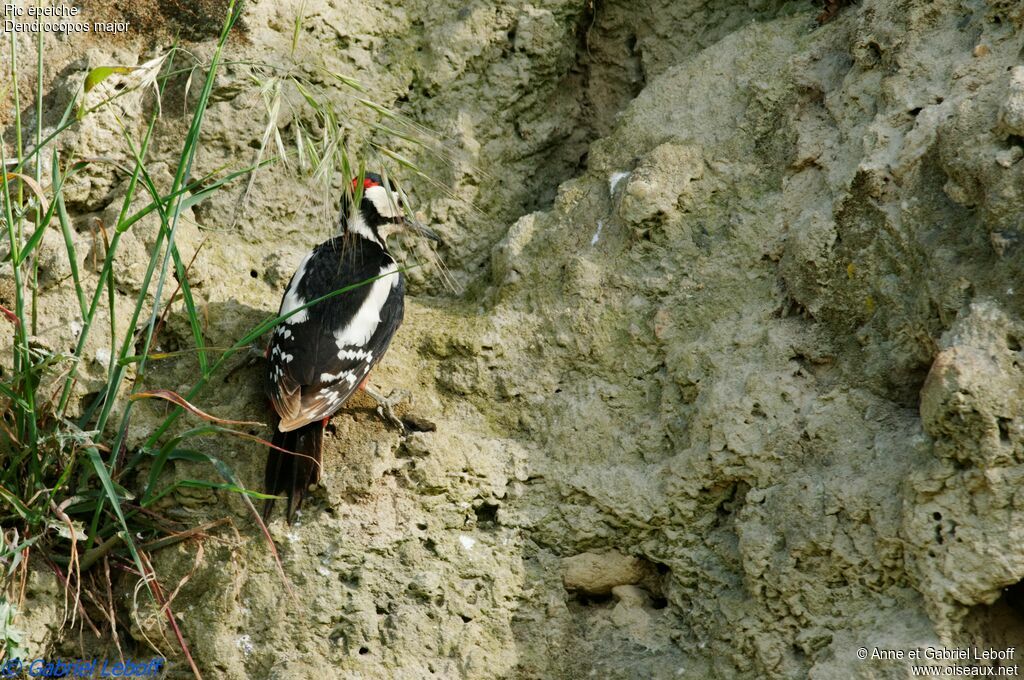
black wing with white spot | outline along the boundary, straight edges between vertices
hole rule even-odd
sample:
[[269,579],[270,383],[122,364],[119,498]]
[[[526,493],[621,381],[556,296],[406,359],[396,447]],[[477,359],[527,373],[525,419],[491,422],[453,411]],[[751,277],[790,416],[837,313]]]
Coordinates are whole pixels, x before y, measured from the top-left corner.
[[279,324],[273,333],[268,350],[268,393],[280,418],[279,431],[289,431],[332,415],[357,388],[387,349],[404,316],[404,280],[394,261],[379,244],[368,239],[339,236],[318,246],[304,259],[290,282],[281,305],[280,313],[284,314],[333,291],[360,284],[364,284],[299,312]]

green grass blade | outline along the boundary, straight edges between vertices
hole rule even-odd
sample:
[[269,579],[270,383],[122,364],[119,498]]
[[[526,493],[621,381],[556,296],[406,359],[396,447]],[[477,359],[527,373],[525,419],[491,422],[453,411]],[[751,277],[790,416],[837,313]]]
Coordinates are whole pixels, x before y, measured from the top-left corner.
[[218,490],[224,490],[261,500],[274,499],[279,497],[248,489],[243,486],[230,483],[220,483],[201,480],[180,480],[173,483],[152,496],[142,507],[147,507],[151,506],[167,495],[179,488],[202,488]]
[[[15,222],[13,204],[16,198],[11,194],[10,173],[0,171],[2,182],[2,199],[11,256],[15,291],[15,314],[18,320],[15,330],[14,367],[15,375],[22,376],[22,399],[28,408],[15,411],[15,426],[20,440],[27,446],[32,468],[32,479],[38,479],[40,470],[39,462],[35,453],[36,439],[36,422],[34,384],[31,378],[31,356],[28,343],[21,272],[20,262],[21,220]],[[6,168],[6,146],[0,139],[0,168]]]
[[[205,342],[199,317],[195,307],[190,284],[188,280],[188,271],[175,244],[173,245],[171,254],[174,262],[175,270],[182,292],[182,296],[198,353],[198,360],[201,371],[205,371],[209,365],[205,348]],[[136,152],[135,147],[127,130],[122,125],[122,130],[129,147],[141,169],[142,173],[143,184],[151,196],[160,216],[162,227],[167,224],[167,216],[161,205],[161,198],[153,180]],[[154,253],[158,252],[158,248],[154,247]],[[119,363],[124,364],[122,356]]]
[[31,523],[38,521],[39,515],[37,512],[33,512],[28,506],[24,504],[18,496],[9,491],[0,485],[0,498],[7,502],[17,515]]
[[[181,157],[172,185],[171,194],[175,193],[182,187],[185,179],[190,173],[197,149],[200,132],[228,34],[240,15],[241,6],[232,0],[228,8],[228,17],[224,25],[199,97],[188,133],[182,148]],[[168,236],[167,251],[164,256],[160,275],[158,279],[150,319],[144,335],[142,355],[148,355],[153,334],[160,310],[160,302],[177,227],[183,207],[182,199],[178,198],[174,200]],[[125,405],[122,417],[122,424],[113,448],[119,451],[132,409],[132,401]],[[137,376],[141,376],[145,370],[146,362],[144,358],[138,365]],[[110,405],[105,405],[101,420],[109,413]],[[122,353],[120,359],[128,355],[127,348]],[[124,367],[119,369],[119,377],[123,376]]]
[[0,383],[0,394],[7,397],[12,400],[13,403],[21,409],[27,411],[29,410],[29,405],[18,395],[5,383]]
[[62,190],[64,181],[59,177],[59,153],[54,149],[52,156],[52,185],[54,189],[54,203],[68,256],[73,283],[83,319],[87,316],[87,307],[78,267],[78,260]]
[[[90,446],[86,453],[99,479],[105,494],[107,503],[113,508],[122,528],[121,535],[140,573],[147,573],[140,558],[122,509],[120,497],[117,492],[113,481],[110,476],[105,464],[96,448]],[[101,511],[101,507],[97,506],[97,513]],[[95,527],[93,527],[93,537],[95,534]]]
[[151,466],[147,484],[140,503],[144,507],[149,504],[152,491],[155,487],[158,480],[169,457],[172,452],[182,440],[195,431],[191,430],[182,435],[172,438],[165,443],[161,448]]

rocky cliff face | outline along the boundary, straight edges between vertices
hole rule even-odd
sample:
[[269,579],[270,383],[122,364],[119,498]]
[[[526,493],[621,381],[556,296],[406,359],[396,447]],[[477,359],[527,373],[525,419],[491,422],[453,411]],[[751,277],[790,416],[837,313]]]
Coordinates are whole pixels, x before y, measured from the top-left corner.
[[[168,508],[199,521],[233,511],[238,534],[162,552],[157,567],[170,584],[190,575],[175,605],[193,654],[209,677],[406,677],[489,678],[909,677],[906,662],[858,661],[857,648],[1010,647],[1023,636],[1024,421],[1024,118],[1023,15],[1014,2],[863,0],[819,27],[816,8],[802,2],[702,2],[695,0],[357,3],[338,0],[327,4],[251,2],[233,58],[272,61],[289,50],[295,11],[307,13],[298,56],[361,79],[378,100],[443,133],[454,156],[449,164],[427,154],[419,161],[449,192],[409,177],[424,213],[447,240],[444,258],[462,288],[453,294],[429,268],[415,270],[406,322],[376,376],[377,385],[414,393],[406,412],[433,422],[437,430],[400,435],[380,422],[364,400],[335,418],[328,438],[323,487],[296,526],[273,524],[291,594],[237,498],[180,494]],[[300,254],[330,229],[309,187],[276,171],[259,174],[244,210],[226,193],[198,206],[180,241],[186,252],[208,239],[195,267],[210,345],[225,345],[273,310]],[[229,87],[247,72],[231,65],[207,123],[198,173],[251,154],[264,131],[250,91]],[[237,370],[204,396],[202,407],[230,417],[264,418],[260,369]],[[73,207],[80,222],[117,207],[123,179],[113,171],[84,185]],[[262,449],[213,440],[209,444],[253,487],[262,479]],[[58,86],[113,56],[136,60],[140,45],[90,46],[86,62],[57,76]],[[158,380],[170,388],[190,383],[195,362],[164,363]],[[80,132],[81,147],[103,143],[102,118]],[[190,341],[181,316],[168,320],[168,343]],[[164,102],[166,128],[182,125],[180,102]],[[126,258],[119,276],[130,294],[133,263]],[[353,123],[353,149],[373,140]],[[56,291],[47,303],[59,327],[62,313]],[[323,90],[347,107],[344,88]]]

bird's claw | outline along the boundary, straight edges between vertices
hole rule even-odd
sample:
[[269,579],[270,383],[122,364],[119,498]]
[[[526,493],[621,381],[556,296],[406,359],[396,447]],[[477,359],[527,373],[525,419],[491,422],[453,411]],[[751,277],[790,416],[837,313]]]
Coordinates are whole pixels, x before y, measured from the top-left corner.
[[392,390],[389,395],[385,397],[374,389],[368,387],[364,387],[364,391],[378,403],[376,411],[379,416],[385,421],[390,423],[404,433],[407,429],[404,423],[396,414],[394,410],[395,406],[411,398],[411,394],[405,390],[399,389]]

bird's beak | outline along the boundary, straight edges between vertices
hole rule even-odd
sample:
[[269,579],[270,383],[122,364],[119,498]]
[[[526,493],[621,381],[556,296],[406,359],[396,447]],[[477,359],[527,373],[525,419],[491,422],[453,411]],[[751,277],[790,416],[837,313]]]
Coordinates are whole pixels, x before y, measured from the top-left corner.
[[415,233],[438,243],[442,243],[442,240],[438,234],[432,230],[419,223],[417,220],[406,217],[402,219],[405,227]]

